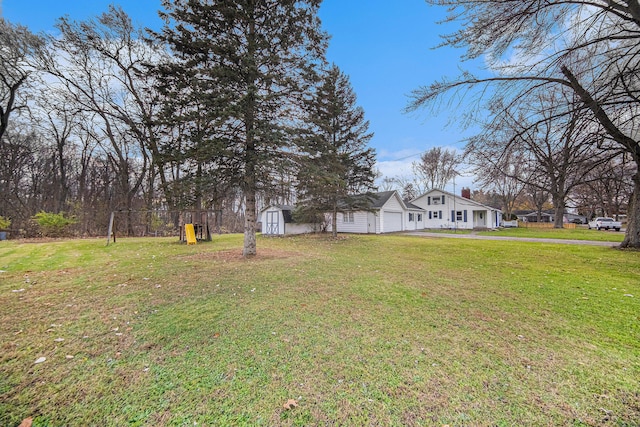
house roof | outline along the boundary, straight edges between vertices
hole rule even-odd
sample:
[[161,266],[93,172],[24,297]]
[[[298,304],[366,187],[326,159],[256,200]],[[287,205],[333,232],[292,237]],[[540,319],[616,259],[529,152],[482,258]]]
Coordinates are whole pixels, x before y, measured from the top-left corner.
[[[521,216],[536,216],[538,211],[536,210],[517,210],[512,213]],[[569,212],[565,208],[563,214],[568,216],[586,218],[586,215],[577,214]],[[551,209],[541,211],[541,216],[550,216],[555,215],[555,210]]]
[[415,210],[419,210],[424,211],[424,209],[411,203],[407,201],[404,201],[405,204],[408,209]]
[[[387,191],[372,193],[366,193],[349,196],[350,199],[356,199],[360,198],[361,200],[366,202],[368,209],[381,209],[395,194],[398,200],[406,209],[423,211],[424,209],[410,203],[403,201],[396,190],[390,190],[392,191]],[[285,223],[295,222],[292,217],[292,213],[297,207],[289,205],[270,205],[261,211],[264,211],[270,208],[275,208],[281,210],[284,217]],[[344,208],[344,203],[342,207]],[[360,210],[356,208],[355,210]]]
[[393,190],[391,191],[387,191],[375,193],[373,193],[373,197],[375,197],[374,201],[372,203],[371,208],[379,208],[383,207],[386,203],[393,195],[397,191]]
[[[339,204],[339,209],[352,210],[370,209],[374,210],[382,208],[398,191],[392,190],[393,191],[388,191],[372,193],[363,193],[349,196]],[[359,206],[354,208],[348,206],[352,203],[346,202],[349,201],[359,201]],[[397,197],[401,204],[405,205],[399,195]]]
[[449,197],[453,197],[458,200],[462,200],[466,202],[469,202],[479,207],[499,212],[503,212],[500,209],[485,205],[474,200],[469,198],[465,198],[461,196],[456,195],[447,191],[439,189],[432,189],[417,197],[410,201],[413,202],[430,194],[436,192],[443,194]]

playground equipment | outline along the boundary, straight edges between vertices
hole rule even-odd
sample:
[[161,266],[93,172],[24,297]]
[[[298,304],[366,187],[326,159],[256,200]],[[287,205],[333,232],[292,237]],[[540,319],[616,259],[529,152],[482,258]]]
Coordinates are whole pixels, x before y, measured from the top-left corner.
[[[185,210],[181,211],[159,210],[123,210],[111,212],[108,220],[107,241],[108,246],[112,238],[116,243],[116,236],[178,236],[180,241],[193,244],[198,241],[211,241],[211,235],[215,228],[219,233],[220,211],[206,210]],[[187,234],[187,225],[192,229]],[[216,226],[216,219],[219,224]]]
[[194,224],[185,224],[185,233],[186,237],[187,245],[195,245],[196,243],[196,239],[195,235]]

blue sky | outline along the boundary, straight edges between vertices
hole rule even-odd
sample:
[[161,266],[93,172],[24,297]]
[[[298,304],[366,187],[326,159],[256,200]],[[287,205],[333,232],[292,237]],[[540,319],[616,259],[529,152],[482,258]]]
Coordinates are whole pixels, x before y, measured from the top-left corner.
[[[409,93],[414,89],[446,76],[454,77],[459,74],[460,67],[473,70],[472,64],[461,64],[459,58],[463,52],[450,49],[432,49],[440,43],[439,34],[452,31],[452,27],[438,24],[445,16],[445,9],[426,5],[423,0],[324,0],[320,11],[323,27],[332,37],[327,58],[338,65],[350,78],[355,91],[375,134],[370,145],[376,149],[378,156],[378,167],[386,176],[411,175],[410,163],[418,158],[417,154],[436,146],[461,149],[463,147],[461,130],[455,126],[446,126],[453,111],[443,111],[437,115],[424,111],[414,114],[404,114],[402,110],[406,106]],[[28,26],[34,32],[51,32],[57,18],[66,15],[79,21],[101,14],[112,3],[120,4],[137,24],[158,28],[162,24],[156,13],[160,6],[160,0],[0,0],[0,11],[5,19]],[[458,187],[462,185],[472,186],[473,177],[461,177],[457,183]]]

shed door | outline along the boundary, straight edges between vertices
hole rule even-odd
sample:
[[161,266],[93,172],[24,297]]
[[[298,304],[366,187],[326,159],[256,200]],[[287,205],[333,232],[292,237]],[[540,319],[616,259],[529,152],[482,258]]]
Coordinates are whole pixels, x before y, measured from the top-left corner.
[[403,214],[399,212],[395,212],[385,211],[384,214],[384,232],[391,232],[402,231],[402,218]]
[[268,211],[266,214],[266,235],[279,235],[279,212],[275,211]]

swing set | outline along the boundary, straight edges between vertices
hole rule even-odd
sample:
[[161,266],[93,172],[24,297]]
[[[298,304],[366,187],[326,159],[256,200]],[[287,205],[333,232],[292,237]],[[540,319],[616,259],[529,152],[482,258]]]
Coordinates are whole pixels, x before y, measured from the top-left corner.
[[[109,218],[107,237],[107,247],[110,243],[112,238],[115,244],[119,223],[122,230],[128,230],[127,235],[132,235],[131,229],[136,236],[166,236],[177,235],[180,241],[192,245],[199,241],[212,241],[212,224],[216,223],[216,215],[219,211],[208,210],[158,211],[138,210],[140,211],[112,211]],[[135,226],[130,225],[131,221],[135,221]]]

